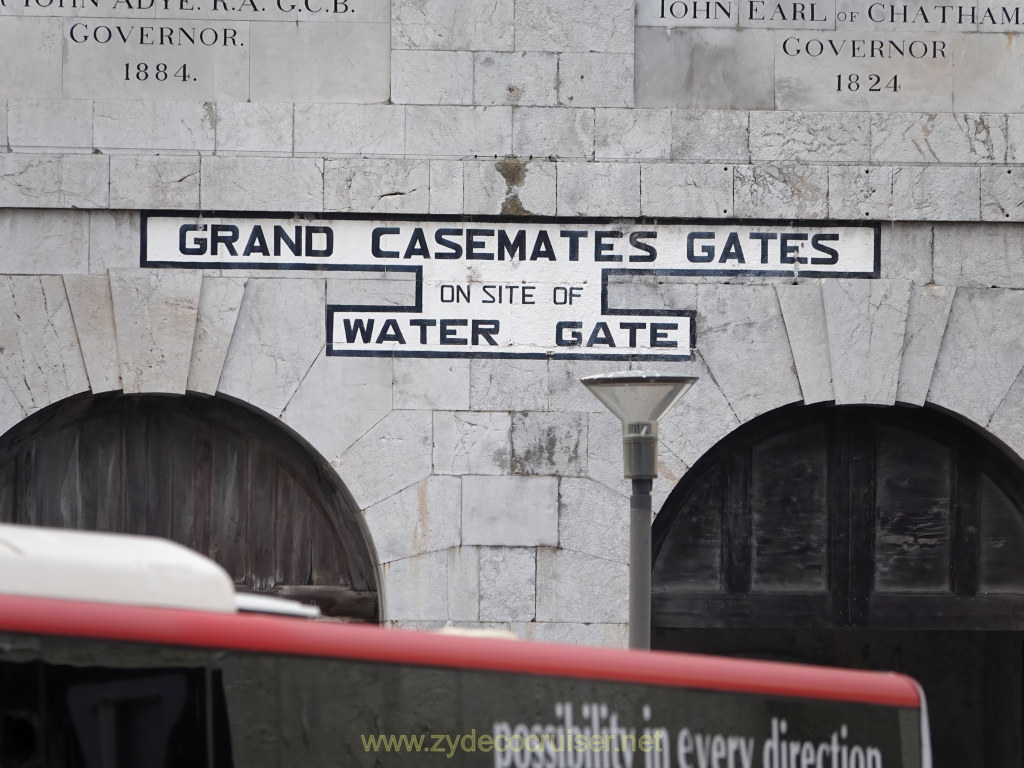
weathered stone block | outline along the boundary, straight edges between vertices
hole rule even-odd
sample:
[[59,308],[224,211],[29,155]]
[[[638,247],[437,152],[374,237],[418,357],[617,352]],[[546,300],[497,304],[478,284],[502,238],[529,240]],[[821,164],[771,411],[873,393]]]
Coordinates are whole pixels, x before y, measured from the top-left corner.
[[579,478],[563,478],[560,485],[559,542],[561,548],[604,559],[629,564],[629,501],[625,496],[591,480]]
[[[697,337],[700,353],[733,410],[742,422],[802,398],[784,321],[776,293],[771,286],[709,285],[698,287]],[[751,376],[750,371],[758,371],[758,376]]]
[[192,153],[212,152],[215,147],[215,113],[212,105],[202,103],[149,101],[99,100],[94,102],[93,139],[95,146],[102,150],[164,150]]
[[435,473],[445,475],[507,475],[510,466],[511,418],[507,412],[480,412],[460,411],[456,412],[435,412],[433,419],[433,463]]
[[1017,222],[1024,221],[1024,174],[1017,168],[985,167],[980,171],[981,219],[988,221],[1010,221]]
[[400,155],[405,153],[406,109],[400,106],[364,104],[302,104],[295,107],[295,131],[294,144],[296,153],[363,155],[379,154]]
[[117,209],[195,209],[200,207],[200,161],[198,157],[176,156],[115,156],[110,157],[110,207]]
[[893,184],[893,217],[903,220],[923,220],[974,221],[980,219],[980,169],[967,167],[902,167],[894,169]]
[[[431,475],[431,413],[427,411],[393,411],[358,440],[337,460],[331,462],[362,508],[367,508],[401,490],[417,483]],[[465,509],[465,488],[463,494],[463,509]],[[463,515],[463,529],[465,532],[465,515]]]
[[429,160],[415,161],[396,159],[348,159],[344,160],[326,160],[324,164],[324,205],[327,210],[332,210],[381,213],[419,213],[428,209],[429,203],[430,169]]
[[462,535],[463,544],[529,547],[558,545],[558,479],[554,477],[464,476],[463,480]]
[[514,21],[515,8],[513,0],[498,0],[488,3],[454,3],[447,0],[393,0],[392,13],[392,48],[431,49],[458,51],[512,51],[515,30]]
[[0,85],[0,98],[11,99],[62,99],[62,88],[63,34],[62,23],[59,15],[47,18],[5,18],[5,23],[0,29],[0,50],[5,51],[5,75]]
[[830,219],[890,219],[892,215],[893,196],[892,191],[893,169],[886,167],[868,167],[833,165],[828,167],[828,207]]
[[533,52],[495,53],[476,53],[473,58],[472,103],[484,105],[554,105],[558,103],[558,57],[555,53]]
[[820,284],[794,285],[779,285],[775,286],[785,321],[785,325],[805,404],[835,400],[832,382],[832,374],[825,311]]
[[568,51],[586,52],[591,51],[633,54],[633,0],[582,0],[570,4],[559,0],[518,0],[515,9],[515,50]]
[[645,163],[641,167],[641,213],[645,216],[698,217],[713,218],[731,214],[733,210],[733,167],[710,163],[704,164]]
[[[64,210],[0,209],[0,241],[3,245],[2,272],[9,274],[54,274],[85,273],[89,271],[90,242],[89,233],[89,213],[84,211]],[[134,244],[138,260],[138,245],[136,240]]]
[[561,157],[594,158],[594,110],[534,107],[516,107],[513,113],[513,152],[520,157]]
[[836,404],[877,404],[890,405],[895,402],[910,294],[910,282],[895,280],[874,280],[834,279],[823,281],[822,288],[834,391]]
[[244,292],[244,279],[205,277],[202,283],[197,312],[196,323],[186,389],[191,391],[215,395],[220,378]]
[[474,75],[473,54],[467,51],[443,51],[393,50],[391,61],[392,92],[391,101],[395,104],[433,104],[464,105],[473,104]]
[[1004,118],[997,115],[936,113],[894,113],[874,112],[871,116],[872,159],[877,163],[1004,163],[1007,156],[1007,126]]
[[928,401],[962,415],[981,426],[986,425],[1024,366],[1024,342],[1015,324],[1006,322],[1006,318],[1024,316],[1024,295],[1018,290],[958,288],[953,301],[929,390]]
[[109,158],[97,155],[64,154],[60,155],[38,154],[0,154],[0,207],[21,208],[33,207],[44,208],[107,208],[109,203]]
[[4,376],[23,410],[27,414],[72,395],[89,390],[89,381],[63,282],[60,276],[0,276],[0,375]]
[[922,407],[925,403],[956,288],[931,284],[912,288],[906,323],[906,332],[896,395],[897,401]]
[[247,282],[218,388],[223,393],[237,397],[275,416],[282,412],[324,346],[324,313],[325,299],[324,284],[321,279],[252,278]]
[[83,247],[88,257],[88,272],[95,274],[105,274],[109,268],[137,268],[140,263],[139,245],[141,236],[139,213],[132,211],[114,211],[99,210],[88,212],[87,239],[83,239]]
[[471,362],[465,359],[394,358],[394,407],[399,409],[468,410],[470,406],[470,376]]
[[529,621],[534,618],[536,610],[536,550],[528,548],[484,547],[479,550],[480,621]]
[[92,128],[93,116],[92,102],[88,100],[16,99],[7,103],[7,142],[13,151],[66,150],[90,151],[93,144]]
[[519,623],[514,622],[510,628],[517,636],[532,641],[625,649],[628,644],[628,624],[575,623],[565,622],[541,622]]
[[892,222],[881,225],[881,277],[905,279],[916,285],[923,285],[933,281],[933,247],[935,239],[935,229],[932,224],[905,222]]
[[558,102],[564,106],[581,107],[628,107],[633,105],[633,54],[597,53],[582,53],[561,53],[558,58]]
[[201,208],[219,210],[323,211],[323,161],[311,158],[233,157],[218,156],[201,158]]
[[91,392],[98,393],[122,389],[118,348],[110,283],[107,275],[64,275],[63,279],[89,381]]
[[216,104],[217,120],[215,134],[216,149],[218,153],[276,153],[291,154],[293,147],[294,125],[294,107],[293,103],[243,102],[233,102],[223,101]]
[[485,107],[453,106],[407,106],[406,110],[407,130],[407,154],[442,157],[503,156],[512,153],[512,108],[500,106]]
[[382,564],[381,569],[384,598],[384,614],[381,618],[388,621],[432,621],[443,622],[448,619],[448,575],[447,571],[448,553],[443,550]]
[[448,610],[451,621],[478,621],[480,614],[480,549],[476,547],[462,546],[448,550]]
[[754,111],[749,114],[749,134],[751,163],[799,162],[804,163],[827,162],[868,162],[871,158],[870,114],[864,113],[762,111]]
[[463,211],[464,201],[464,172],[462,162],[453,160],[430,160],[430,171],[429,210],[430,214],[459,214]]
[[638,216],[640,212],[640,166],[630,163],[565,162],[558,165],[557,211],[559,215],[572,216]]
[[544,214],[554,210],[556,203],[556,164],[540,161],[523,161],[512,157],[499,160],[473,161],[464,164],[465,214],[517,215]]
[[249,99],[261,102],[326,102],[381,103],[388,101],[390,93],[389,23],[306,23],[284,24],[250,23],[250,45],[255,53],[249,59]]
[[999,405],[987,427],[987,431],[1003,442],[1020,457],[1024,457],[1024,377],[1018,376]]
[[1021,238],[1024,233],[1024,227],[1015,224],[934,225],[934,279],[937,284],[950,286],[1024,288],[1024,243]]
[[697,28],[683,29],[666,29],[637,27],[635,49],[636,105],[643,107],[682,107],[706,109],[770,110],[775,108],[775,65],[774,34],[771,30]]
[[380,563],[385,563],[425,553],[459,546],[461,535],[461,482],[457,478],[429,477],[367,508],[364,513]]
[[826,218],[828,214],[828,190],[827,167],[802,165],[735,166],[734,205],[734,215],[744,218],[816,219]]
[[628,621],[628,565],[565,550],[542,548],[537,552],[537,622],[623,623]]
[[547,362],[534,360],[499,360],[477,359],[470,362],[470,406],[472,410],[513,411],[547,410],[548,404]]
[[724,110],[689,110],[679,109],[672,111],[672,129],[671,156],[673,160],[689,160],[701,162],[747,163],[750,157],[749,140],[749,113],[744,111]]
[[587,437],[586,430],[587,421],[585,414],[548,412],[517,412],[512,415],[511,430],[511,458],[510,469],[513,474],[530,475],[573,475],[578,476],[586,474]]
[[0,435],[2,435],[26,417],[26,413],[13,392],[4,375],[0,375]]
[[181,394],[185,392],[191,358],[202,279],[201,272],[187,270],[111,270],[109,276],[123,389],[127,393],[160,392]]
[[[336,462],[350,446],[390,413],[392,408],[392,361],[388,358],[350,358],[328,357],[320,353],[302,380],[281,416],[282,420],[302,435],[329,462]],[[325,403],[330,408],[330,418],[324,418]]]
[[595,157],[599,160],[639,159],[644,160],[667,160],[671,155],[672,133],[672,111],[651,109],[611,109],[595,109]]

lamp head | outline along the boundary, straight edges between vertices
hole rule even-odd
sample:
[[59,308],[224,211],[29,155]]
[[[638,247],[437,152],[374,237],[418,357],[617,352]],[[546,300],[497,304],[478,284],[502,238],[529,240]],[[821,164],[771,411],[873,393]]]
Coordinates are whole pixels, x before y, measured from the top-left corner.
[[626,371],[609,374],[601,374],[584,377],[581,381],[623,424],[624,473],[627,478],[653,478],[657,476],[657,447],[658,419],[697,381],[697,377],[638,371]]

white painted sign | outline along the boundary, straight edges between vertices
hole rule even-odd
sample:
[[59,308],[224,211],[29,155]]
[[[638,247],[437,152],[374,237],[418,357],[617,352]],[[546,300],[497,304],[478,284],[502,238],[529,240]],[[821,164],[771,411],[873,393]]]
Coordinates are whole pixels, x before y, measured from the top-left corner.
[[345,273],[354,288],[387,278],[392,286],[407,289],[401,299],[385,298],[371,291],[349,290],[346,301],[327,306],[328,355],[359,356],[532,357],[649,360],[689,359],[693,345],[693,309],[685,307],[626,306],[616,302],[610,287],[623,280],[648,281],[654,293],[658,279],[691,275],[878,276],[878,225],[568,219],[505,220],[494,218],[379,219],[342,215],[292,219],[250,214],[207,216],[151,213],[142,215],[142,267],[314,269]]

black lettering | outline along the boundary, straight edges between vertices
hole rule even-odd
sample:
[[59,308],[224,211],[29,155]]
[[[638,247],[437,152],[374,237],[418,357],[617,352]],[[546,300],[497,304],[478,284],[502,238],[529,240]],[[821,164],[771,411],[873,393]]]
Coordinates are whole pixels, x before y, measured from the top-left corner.
[[347,343],[355,343],[357,334],[360,336],[363,343],[370,343],[374,322],[373,318],[365,321],[361,318],[354,319],[344,318],[343,323]]
[[[333,231],[330,227],[316,226],[307,226],[305,229],[305,255],[311,257],[327,257],[333,254]],[[323,249],[319,249],[314,246],[314,235],[321,234],[325,236],[325,244]]]
[[231,256],[238,256],[234,244],[239,238],[239,230],[236,225],[213,224],[211,227],[211,255],[218,256],[218,245],[223,245]]
[[243,255],[248,256],[254,253],[269,256],[270,252],[262,227],[256,225],[253,229],[243,250]]
[[630,254],[629,259],[630,263],[649,262],[656,261],[657,253],[656,249],[652,244],[644,242],[641,238],[648,238],[653,240],[657,237],[657,233],[653,231],[642,231],[640,232],[632,232],[629,236],[629,243],[634,247],[639,249],[645,253],[641,254]]
[[498,345],[492,336],[500,331],[500,321],[496,319],[490,319],[486,320],[480,319],[474,319],[472,322],[472,345],[479,345],[481,338],[485,339],[488,345],[493,346]]
[[384,323],[376,340],[377,344],[388,342],[396,342],[403,345],[406,343],[397,321],[393,318],[388,318]]
[[622,322],[618,324],[621,329],[629,331],[629,347],[636,347],[636,343],[637,331],[646,327],[647,324],[642,322]]
[[464,338],[459,338],[455,336],[458,327],[467,326],[468,321],[464,319],[442,319],[440,322],[440,343],[443,345],[468,345],[468,340]]
[[439,251],[434,254],[435,259],[457,259],[461,258],[463,249],[461,244],[448,238],[452,236],[459,236],[463,234],[463,229],[451,228],[442,228],[435,231],[435,242],[444,247],[450,249],[449,251]]
[[383,251],[381,248],[381,238],[386,235],[400,234],[400,229],[396,227],[377,227],[373,229],[371,237],[371,253],[376,258],[398,258],[400,255],[398,251]]
[[409,323],[411,326],[419,328],[420,332],[419,340],[421,344],[427,344],[427,328],[437,325],[436,320],[430,319],[410,319]]
[[194,245],[189,245],[189,241],[188,234],[195,232],[206,232],[207,225],[182,225],[179,229],[179,252],[185,255],[205,255],[207,250],[207,239],[203,236],[196,236],[190,239]]
[[838,263],[839,257],[838,251],[823,244],[822,241],[834,242],[839,240],[839,233],[829,233],[827,234],[816,234],[812,236],[811,241],[812,248],[827,255],[827,258],[819,257],[811,257],[811,265],[833,265]]
[[798,253],[800,249],[800,245],[794,245],[789,241],[802,241],[807,240],[807,235],[803,233],[782,233],[780,240],[780,263],[785,264],[791,264],[798,263],[803,264],[807,263],[806,257],[791,257],[790,254]]
[[[577,321],[561,321],[556,324],[556,337],[555,342],[557,346],[580,346],[582,341],[582,336],[579,329],[582,329],[582,323]],[[569,330],[568,338],[564,333]]]
[[768,242],[777,238],[777,233],[765,233],[755,232],[750,234],[750,239],[760,241],[761,245],[760,254],[760,264],[769,264]]
[[738,233],[732,231],[728,237],[720,258],[718,263],[724,263],[730,260],[734,260],[741,264],[745,264],[745,259],[740,242]]
[[556,258],[549,236],[545,230],[539,230],[530,258],[531,262],[540,258],[544,258],[554,262]]
[[561,237],[569,239],[569,261],[578,261],[579,257],[579,241],[588,237],[588,232],[584,231],[568,230],[564,230],[559,233]]
[[606,253],[614,248],[614,243],[604,243],[604,238],[609,237],[617,239],[622,237],[622,232],[618,231],[596,231],[595,236],[594,261],[599,262],[621,262],[623,259],[622,254]]
[[301,254],[300,239],[300,233],[301,227],[295,226],[293,237],[289,237],[284,228],[279,225],[275,225],[274,230],[274,249],[273,256],[279,256],[282,254],[281,247],[282,243],[287,246],[292,255],[297,256]]
[[586,346],[591,347],[598,345],[603,345],[612,347],[616,346],[610,330],[605,322],[597,322],[587,342]]
[[510,241],[505,230],[498,230],[497,255],[497,260],[501,261],[505,260],[506,253],[509,257],[509,261],[515,259],[518,252],[518,260],[525,260],[526,256],[526,232],[523,230],[518,230],[514,239]]
[[660,323],[652,322],[650,328],[650,347],[654,348],[663,347],[673,348],[678,347],[677,341],[672,339],[668,339],[666,332],[678,330],[678,323]]
[[424,232],[421,227],[416,227],[410,239],[405,252],[403,258],[407,259],[413,256],[418,256],[429,259],[431,256]]
[[466,229],[466,260],[494,260],[494,252],[487,252],[479,250],[487,245],[476,238],[481,237],[490,237],[494,235],[494,230],[488,229]]
[[496,303],[496,299],[491,290],[497,286],[487,285],[483,285],[482,290],[485,295],[485,299],[480,303],[487,304],[491,304]]
[[714,239],[714,233],[710,232],[690,232],[687,236],[687,259],[692,263],[708,263],[713,261],[715,257],[715,250],[713,245],[705,244],[701,246],[701,253],[699,256],[695,251],[694,244],[697,239]]

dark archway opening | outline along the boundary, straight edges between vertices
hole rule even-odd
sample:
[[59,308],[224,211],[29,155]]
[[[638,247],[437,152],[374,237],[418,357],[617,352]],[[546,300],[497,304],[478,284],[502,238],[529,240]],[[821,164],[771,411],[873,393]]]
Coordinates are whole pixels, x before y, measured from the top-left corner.
[[318,604],[327,616],[375,622],[379,615],[376,558],[359,508],[324,460],[282,425],[238,403],[220,397],[109,394],[75,396],[33,414],[0,438],[0,522],[154,535],[169,538],[210,556],[230,572],[240,589],[280,595]]
[[655,523],[652,583],[652,644],[661,649],[689,650],[903,671],[918,677],[930,698],[936,766],[1022,765],[1021,663],[1024,633],[1024,474],[1006,454],[974,430],[937,410],[820,405],[787,407],[743,425],[700,460],[672,493]]

